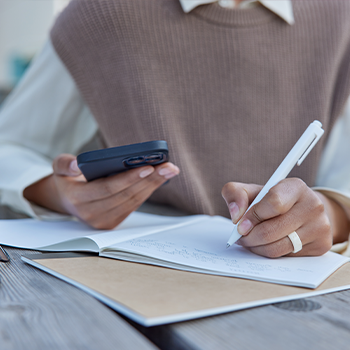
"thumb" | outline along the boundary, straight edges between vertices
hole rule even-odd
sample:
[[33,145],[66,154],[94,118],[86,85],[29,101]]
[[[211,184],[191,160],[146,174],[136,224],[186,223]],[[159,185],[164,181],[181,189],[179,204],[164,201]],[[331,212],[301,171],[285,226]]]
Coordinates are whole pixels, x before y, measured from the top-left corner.
[[228,207],[232,221],[236,224],[241,218],[248,208],[249,206],[261,190],[262,186],[254,184],[248,184],[236,182],[229,182],[223,187],[222,191],[222,195],[228,206]]
[[77,164],[77,162],[76,157],[70,154],[61,154],[55,158],[53,162],[53,166],[54,174],[58,175],[67,176],[77,176],[81,175],[81,172]]

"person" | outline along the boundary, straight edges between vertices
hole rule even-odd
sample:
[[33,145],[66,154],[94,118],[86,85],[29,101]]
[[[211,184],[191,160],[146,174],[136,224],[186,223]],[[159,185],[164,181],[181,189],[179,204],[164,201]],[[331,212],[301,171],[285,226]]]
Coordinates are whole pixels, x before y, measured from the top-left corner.
[[[238,243],[255,253],[269,257],[319,255],[329,250],[333,243],[347,242],[350,218],[349,144],[350,120],[348,109],[344,109],[350,93],[350,3],[335,0],[331,2],[268,1],[148,0],[110,0],[88,1],[73,0],[57,20],[51,32],[51,38],[22,81],[5,103],[0,116],[0,153],[2,202],[35,217],[46,219],[59,219],[61,214],[72,215],[98,229],[115,227],[146,200],[175,207],[189,214],[229,215],[243,236]],[[93,139],[108,147],[159,139],[168,140],[172,162],[154,167],[148,166],[87,183],[77,167],[75,155]],[[325,135],[300,167],[292,171],[291,176],[273,187],[264,199],[243,216],[250,203],[304,130],[315,119],[320,120],[326,130]],[[295,255],[289,234],[295,230],[304,247]]]

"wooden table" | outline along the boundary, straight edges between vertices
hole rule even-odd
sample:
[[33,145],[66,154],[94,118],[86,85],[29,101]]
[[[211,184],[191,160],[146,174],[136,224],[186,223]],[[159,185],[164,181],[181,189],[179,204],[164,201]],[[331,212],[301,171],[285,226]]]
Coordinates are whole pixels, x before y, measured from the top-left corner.
[[[7,248],[12,261],[8,264],[0,263],[0,275],[2,279],[0,286],[0,349],[157,349],[211,349],[309,349],[350,349],[350,290],[291,302],[265,306],[204,319],[169,325],[146,328],[127,321],[115,312],[80,290],[39,270],[25,264],[19,259],[24,250]],[[22,216],[0,206],[0,218],[18,218]]]

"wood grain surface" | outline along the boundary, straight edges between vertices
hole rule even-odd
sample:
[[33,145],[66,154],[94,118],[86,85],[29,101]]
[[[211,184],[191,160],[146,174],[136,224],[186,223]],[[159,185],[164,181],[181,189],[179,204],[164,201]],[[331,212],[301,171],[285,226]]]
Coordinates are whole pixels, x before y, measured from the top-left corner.
[[[21,250],[6,248],[11,258],[10,263],[0,263],[0,349],[126,349],[130,350],[137,349],[157,349],[153,344],[117,314],[84,292],[30,266],[25,264],[20,259],[20,255],[25,252]],[[30,254],[30,250],[25,253]]]

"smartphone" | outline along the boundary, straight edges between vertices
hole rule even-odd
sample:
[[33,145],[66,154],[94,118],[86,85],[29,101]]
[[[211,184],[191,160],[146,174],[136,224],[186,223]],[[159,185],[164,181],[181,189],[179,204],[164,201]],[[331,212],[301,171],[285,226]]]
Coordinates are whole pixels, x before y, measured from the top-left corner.
[[88,182],[103,177],[105,177],[126,171],[130,169],[147,165],[157,165],[168,161],[169,159],[167,142],[162,140],[155,140],[157,141],[152,141],[128,145],[103,149],[81,153],[77,157],[78,165]]

